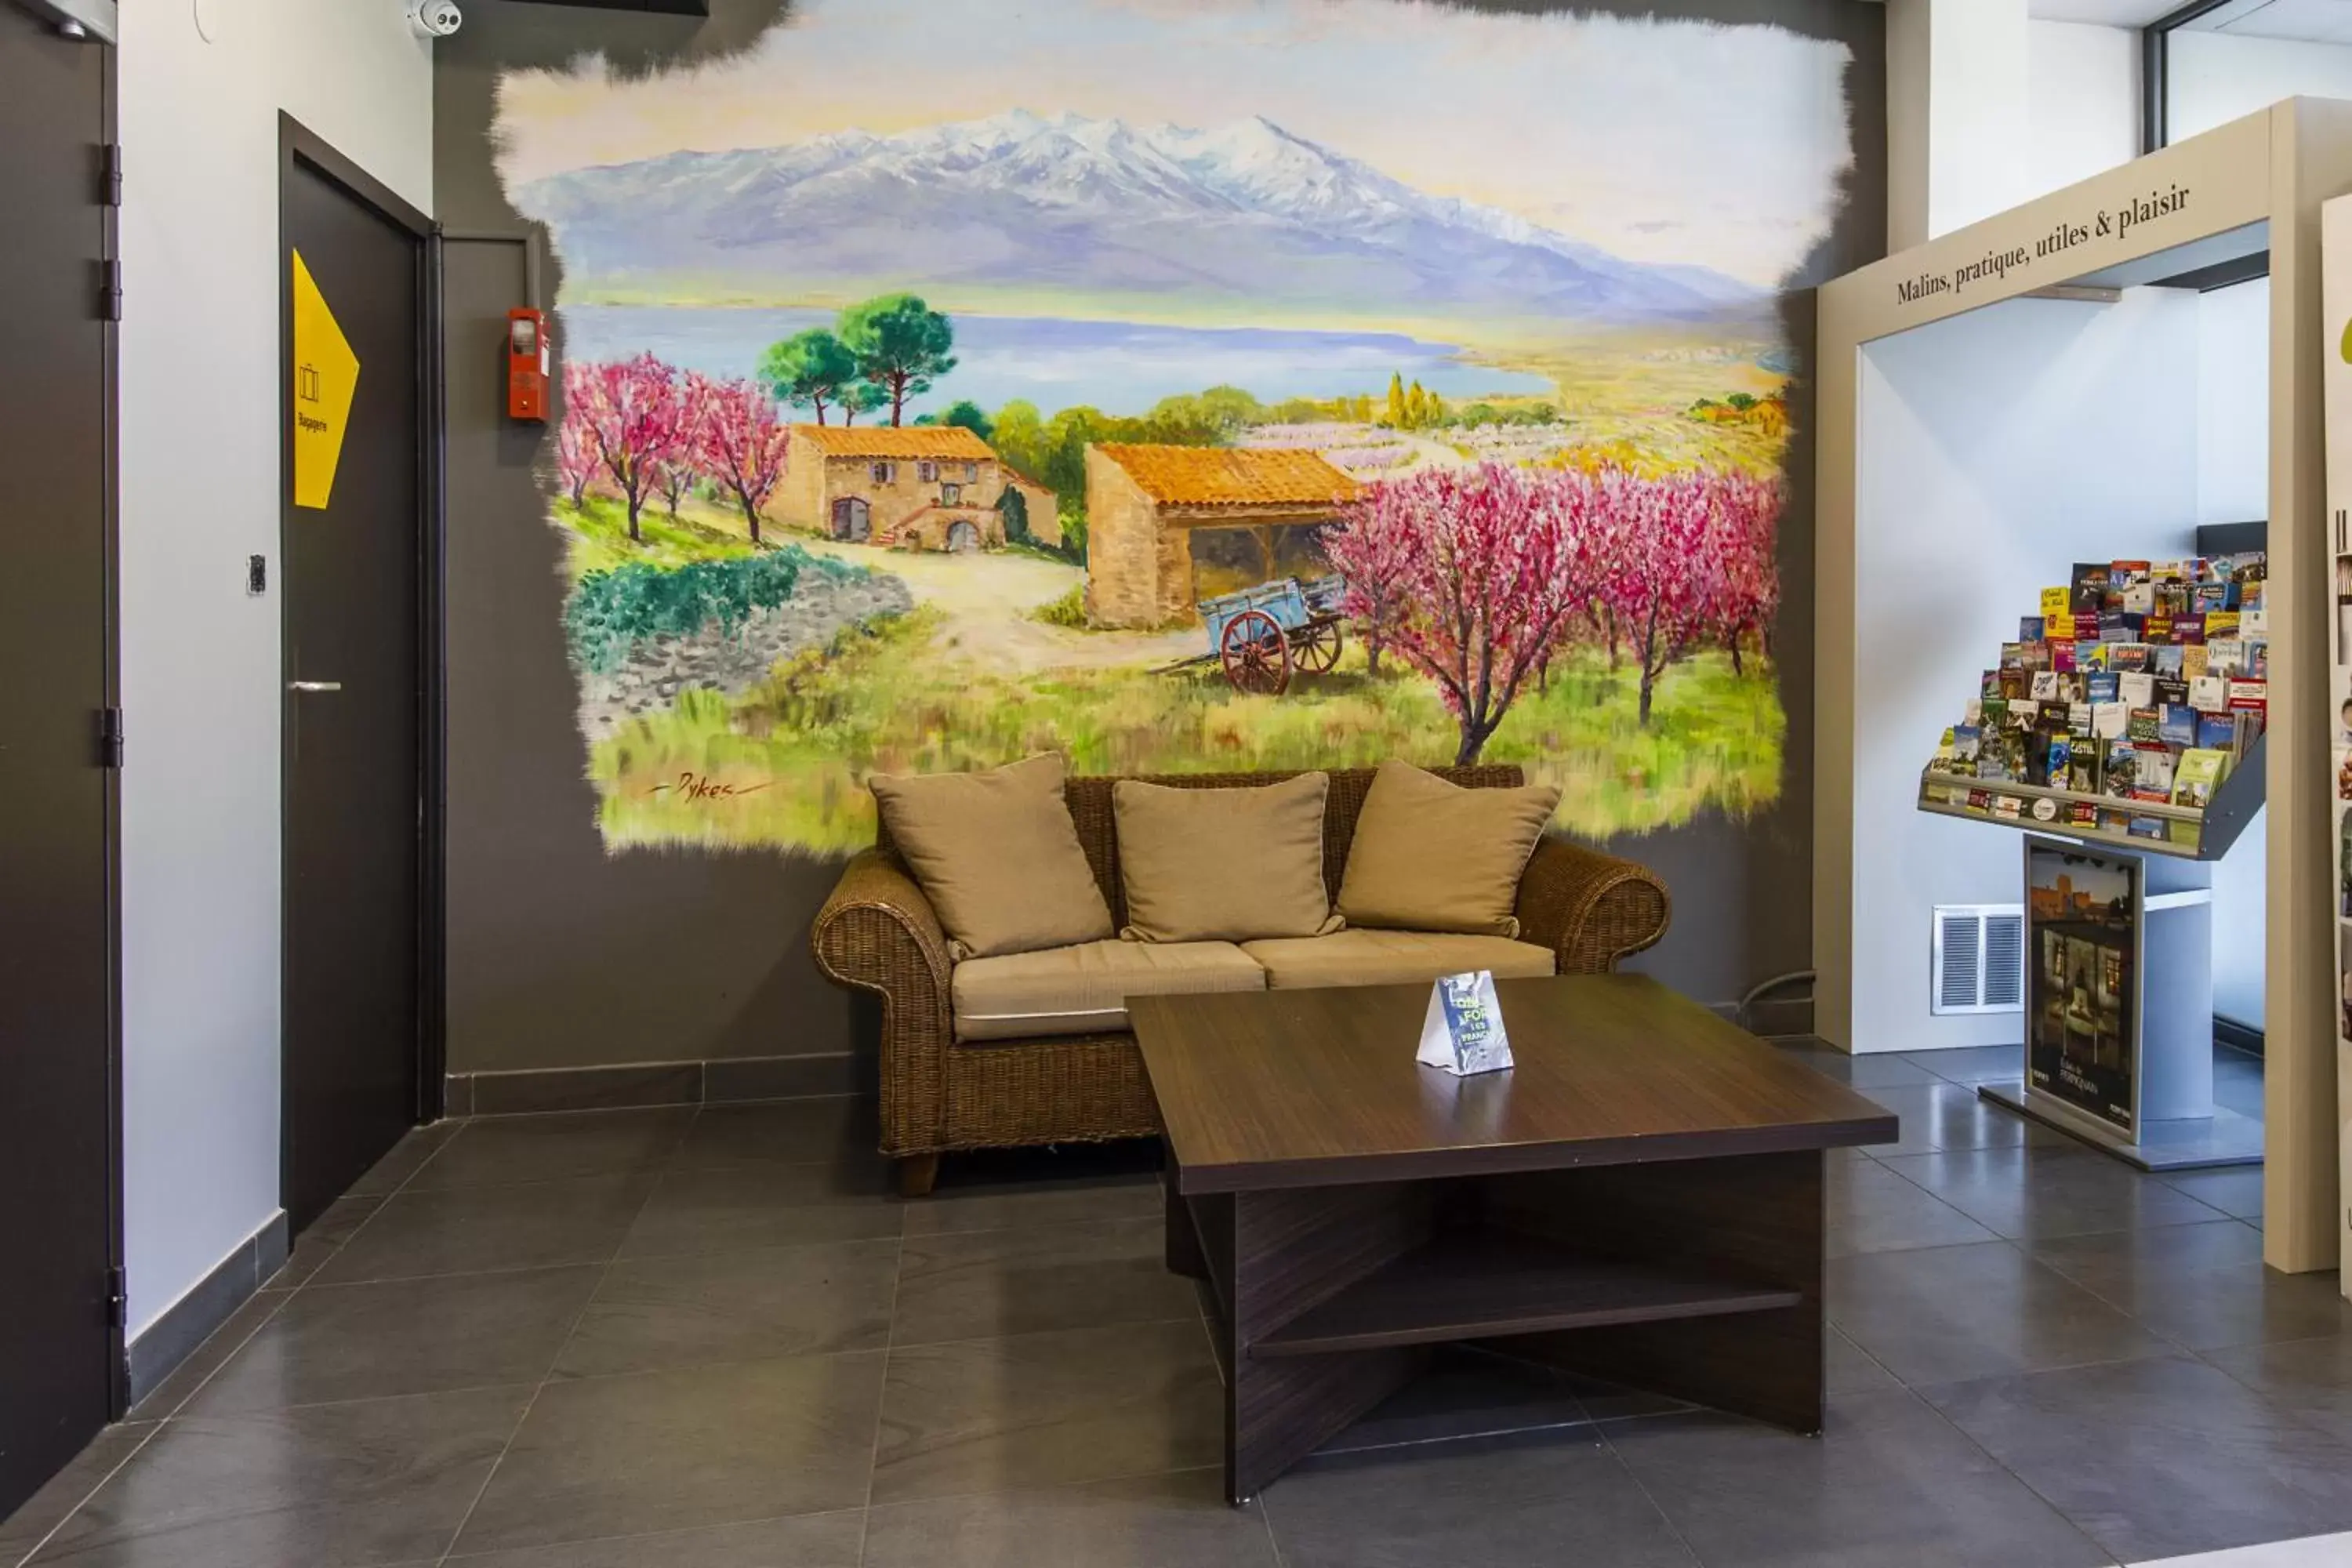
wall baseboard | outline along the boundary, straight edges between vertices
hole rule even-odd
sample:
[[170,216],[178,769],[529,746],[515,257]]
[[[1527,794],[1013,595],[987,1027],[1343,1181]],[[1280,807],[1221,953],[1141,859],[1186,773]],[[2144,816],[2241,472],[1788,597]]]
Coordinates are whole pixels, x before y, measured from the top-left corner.
[[2217,1015],[2214,1019],[2214,1032],[2216,1043],[2258,1058],[2264,1054],[2264,1030],[2240,1021]]
[[281,1209],[125,1347],[129,1403],[135,1406],[158,1386],[286,1264],[290,1242],[288,1216]]
[[[1749,1005],[1745,1026],[1752,1034],[1771,1038],[1807,1037],[1813,1033],[1814,1004],[1810,995],[1780,998],[1763,997]],[[1735,1002],[1710,1003],[1708,1009],[1729,1022],[1738,1023],[1738,1005]]]
[[445,1115],[454,1117],[701,1104],[856,1093],[864,1089],[855,1053],[844,1051],[803,1055],[449,1074],[446,1083]]

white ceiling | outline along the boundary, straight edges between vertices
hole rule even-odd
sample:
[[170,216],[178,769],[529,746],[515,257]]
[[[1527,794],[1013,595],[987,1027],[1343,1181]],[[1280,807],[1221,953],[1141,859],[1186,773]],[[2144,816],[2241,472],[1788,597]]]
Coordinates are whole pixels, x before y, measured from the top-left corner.
[[[2237,0],[2187,25],[2190,29],[2296,40],[2352,44],[2352,0]],[[2092,23],[2123,26],[2143,26],[2178,8],[2180,0],[2030,0],[2029,11],[2035,19]]]
[[2181,0],[2030,0],[2029,12],[2034,19],[2089,23],[2124,26],[2143,26],[2177,8]]

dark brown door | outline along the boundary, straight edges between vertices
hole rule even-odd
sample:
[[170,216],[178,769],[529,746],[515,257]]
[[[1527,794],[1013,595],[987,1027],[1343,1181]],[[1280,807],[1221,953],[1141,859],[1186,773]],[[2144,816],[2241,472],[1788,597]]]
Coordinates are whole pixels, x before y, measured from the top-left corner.
[[102,154],[109,137],[110,48],[66,37],[5,3],[0,9],[0,473],[7,474],[7,555],[0,574],[0,1519],[71,1456],[110,1417],[121,1342],[110,1312],[110,1269],[115,1258],[113,778],[100,747],[100,714],[112,701],[110,344],[102,302],[109,236]]
[[[287,300],[288,489],[282,523],[285,605],[285,845],[284,1205],[297,1232],[315,1218],[417,1121],[425,968],[420,930],[425,822],[423,616],[426,408],[422,357],[425,239],[337,175],[341,163],[322,149],[308,154],[292,128],[281,173]],[[331,485],[303,468],[302,448],[324,428],[331,452]]]

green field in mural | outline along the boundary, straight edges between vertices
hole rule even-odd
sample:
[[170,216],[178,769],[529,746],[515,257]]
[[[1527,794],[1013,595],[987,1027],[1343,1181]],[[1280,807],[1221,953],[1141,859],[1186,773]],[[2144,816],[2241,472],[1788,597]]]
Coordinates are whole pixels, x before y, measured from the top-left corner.
[[[569,544],[565,623],[605,843],[838,849],[871,836],[868,773],[982,766],[1053,748],[1087,772],[1221,771],[1416,761],[1512,761],[1562,786],[1561,824],[1599,837],[1762,809],[1780,796],[1785,733],[1773,648],[1791,354],[1778,289],[1829,230],[1850,153],[1838,48],[1769,28],[1471,12],[1399,1],[1076,0],[1047,22],[1010,0],[815,2],[739,57],[632,81],[594,63],[503,79],[497,131],[502,176],[518,210],[547,224],[561,261],[565,405],[550,514]],[[889,41],[915,30],[959,68],[908,94]]]

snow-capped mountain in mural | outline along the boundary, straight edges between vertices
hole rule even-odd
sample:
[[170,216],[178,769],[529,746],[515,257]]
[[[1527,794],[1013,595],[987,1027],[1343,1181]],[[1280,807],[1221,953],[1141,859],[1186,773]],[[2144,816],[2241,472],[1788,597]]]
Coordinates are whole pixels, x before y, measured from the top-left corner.
[[1766,293],[1705,268],[1639,265],[1499,209],[1426,194],[1258,117],[1202,130],[1018,111],[883,137],[851,130],[773,148],[671,155],[543,177],[512,193],[521,213],[549,224],[572,281],[588,289],[702,298],[732,293],[775,301],[906,284],[957,305],[1060,292],[1112,305],[1126,299],[1273,301],[1331,311],[1615,321],[1700,318],[1757,310]]

